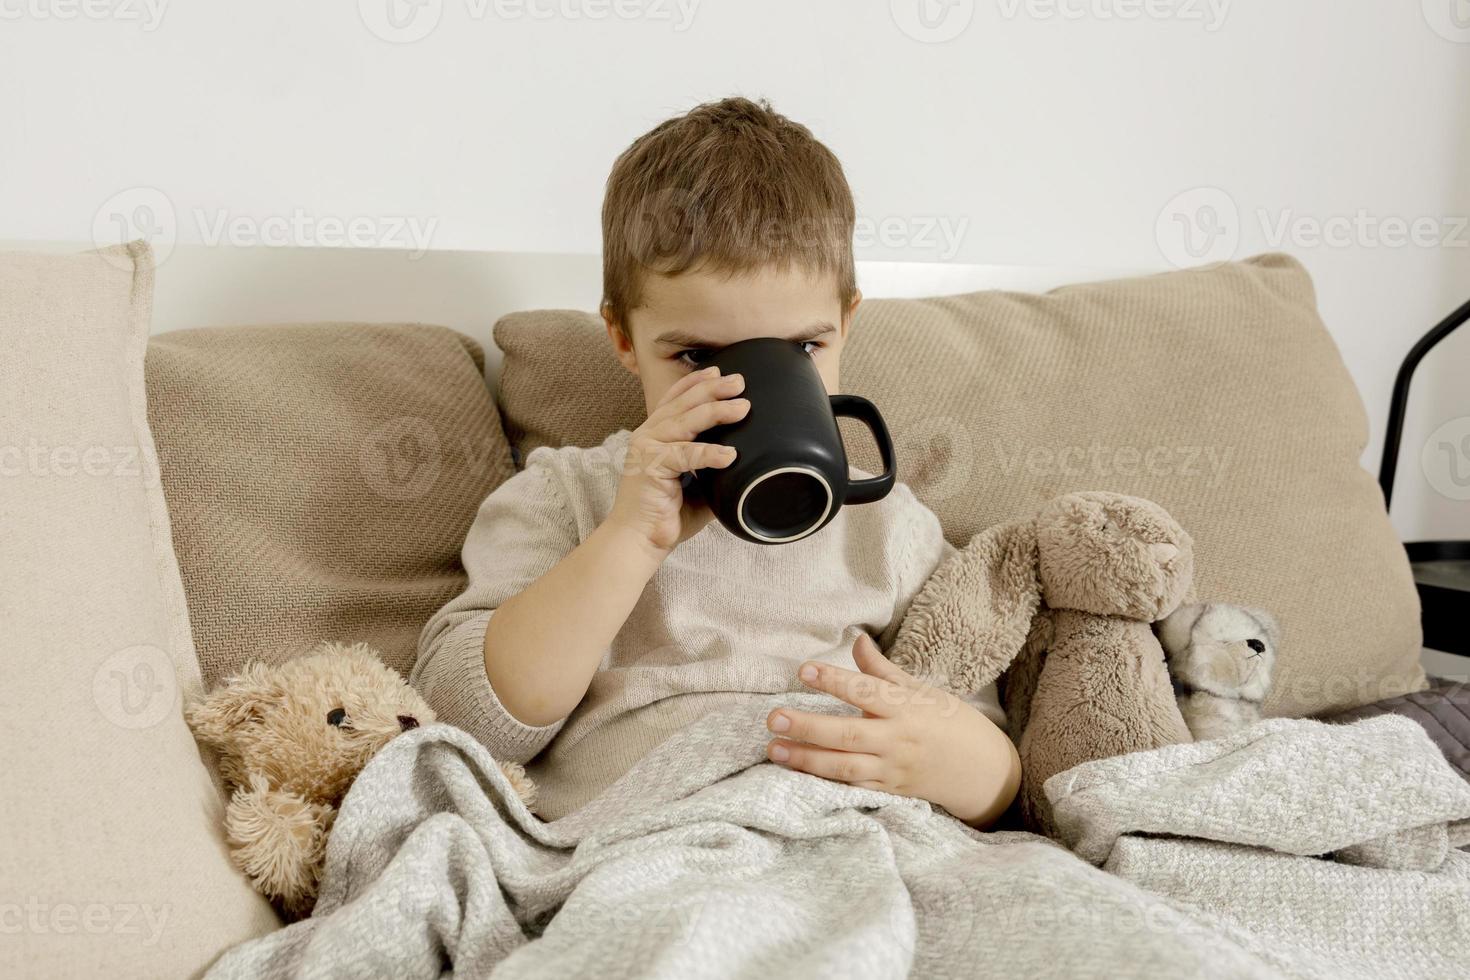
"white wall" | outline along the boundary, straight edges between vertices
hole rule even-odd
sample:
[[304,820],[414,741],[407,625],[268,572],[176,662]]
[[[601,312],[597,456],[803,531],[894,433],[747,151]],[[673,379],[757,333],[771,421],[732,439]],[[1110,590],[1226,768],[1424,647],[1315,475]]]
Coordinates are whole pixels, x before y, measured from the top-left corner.
[[[297,246],[330,243],[317,221],[361,219],[365,245],[595,252],[601,187],[611,160],[639,131],[697,101],[730,93],[769,96],[780,110],[806,122],[844,159],[865,223],[860,258],[1142,267],[1192,260],[1178,235],[1191,222],[1204,259],[1281,247],[1300,256],[1317,278],[1322,310],[1365,397],[1375,430],[1367,459],[1375,470],[1392,371],[1415,337],[1470,292],[1470,4],[1465,0],[1290,0],[416,0],[197,2],[158,0],[0,0],[0,239],[116,239],[128,222],[160,225],[183,241],[247,242],[262,228]],[[1407,538],[1465,535],[1470,521],[1451,463],[1470,473],[1470,327],[1429,362],[1416,389],[1394,516]],[[1335,244],[1311,240],[1311,224],[1352,218]],[[1283,217],[1295,233],[1272,243]],[[1419,463],[1428,444],[1432,483]]]

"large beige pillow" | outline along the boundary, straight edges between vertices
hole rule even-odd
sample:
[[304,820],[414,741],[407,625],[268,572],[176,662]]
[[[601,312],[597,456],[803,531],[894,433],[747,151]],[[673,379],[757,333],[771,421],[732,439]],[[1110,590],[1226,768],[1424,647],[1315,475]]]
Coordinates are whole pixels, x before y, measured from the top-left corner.
[[[987,292],[923,300],[869,300],[862,304],[843,363],[844,389],[871,398],[885,414],[898,446],[899,475],[939,515],[949,539],[958,545],[982,528],[1032,512],[1045,500],[1069,490],[1104,489],[1149,497],[1167,507],[1195,537],[1200,596],[1266,607],[1279,616],[1286,635],[1268,712],[1293,716],[1356,705],[1423,688],[1418,601],[1404,553],[1388,521],[1378,487],[1359,462],[1368,434],[1360,398],[1315,307],[1311,280],[1296,260],[1270,254],[1243,262],[1127,280],[1070,286],[1042,295]],[[599,320],[590,314],[551,311],[511,315],[497,324],[494,338],[505,354],[500,396],[505,428],[522,453],[539,444],[597,445],[608,431],[642,421],[638,384],[613,359]],[[875,471],[879,464],[868,440],[844,424],[854,464]]]
[[253,659],[281,663],[324,640],[363,641],[376,648],[390,665],[407,675],[414,662],[419,631],[432,613],[463,590],[466,580],[459,553],[480,501],[515,469],[493,400],[483,378],[483,352],[473,340],[440,326],[337,323],[188,330],[157,335],[148,348],[149,410],[205,682],[210,685]]
[[83,255],[0,254],[0,420],[0,705],[5,786],[0,801],[0,976],[181,977],[197,974],[226,948],[279,926],[275,914],[229,862],[221,830],[222,802],[181,715],[182,699],[198,691],[200,679],[145,414],[143,372],[153,281],[151,255],[142,244]]

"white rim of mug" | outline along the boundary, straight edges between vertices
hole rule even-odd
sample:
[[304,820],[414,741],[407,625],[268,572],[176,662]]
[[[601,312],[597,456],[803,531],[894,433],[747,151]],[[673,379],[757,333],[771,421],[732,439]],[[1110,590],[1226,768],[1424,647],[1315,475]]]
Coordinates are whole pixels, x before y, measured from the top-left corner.
[[[745,531],[763,542],[770,543],[785,543],[801,539],[813,533],[822,526],[831,511],[834,497],[831,486],[820,472],[808,466],[787,466],[775,468],[762,474],[743,490],[737,503],[736,514],[739,524]],[[827,495],[826,505],[817,520],[807,529],[797,534],[783,537],[776,537],[760,533],[747,524],[744,515],[744,507],[746,499],[753,489],[765,480],[784,473],[801,473],[814,477],[821,484]]]

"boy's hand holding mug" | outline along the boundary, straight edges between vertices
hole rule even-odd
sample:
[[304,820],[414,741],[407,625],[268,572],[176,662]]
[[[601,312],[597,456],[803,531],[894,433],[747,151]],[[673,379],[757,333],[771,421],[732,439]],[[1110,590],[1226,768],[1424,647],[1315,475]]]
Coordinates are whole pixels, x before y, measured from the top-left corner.
[[[844,505],[877,502],[895,485],[896,467],[893,446],[884,421],[872,402],[852,394],[829,395],[809,355],[799,343],[768,336],[733,343],[713,355],[715,363],[675,381],[630,440],[623,475],[609,521],[647,545],[657,561],[716,517],[736,536],[762,545],[798,541],[822,529]],[[859,419],[871,430],[885,467],[880,476],[850,479],[846,450],[837,421],[839,415]]]
[[704,468],[722,469],[734,463],[737,451],[724,445],[696,441],[696,437],[712,427],[741,420],[750,410],[750,401],[739,396],[744,389],[744,378],[740,374],[722,375],[717,366],[685,374],[666,391],[645,422],[632,432],[615,503],[604,525],[629,533],[661,561],[676,545],[695,534],[713,519],[713,512],[701,501],[686,499],[680,476]]

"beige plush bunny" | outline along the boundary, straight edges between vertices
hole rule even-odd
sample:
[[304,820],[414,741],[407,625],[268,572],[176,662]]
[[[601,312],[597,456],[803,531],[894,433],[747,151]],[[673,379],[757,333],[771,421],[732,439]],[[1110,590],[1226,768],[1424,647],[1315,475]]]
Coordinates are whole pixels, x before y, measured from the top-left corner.
[[1063,495],[1046,504],[1036,517],[983,530],[938,569],[914,599],[887,656],[916,675],[956,693],[976,693],[1001,675],[1009,735],[1017,743],[1022,765],[1021,813],[1029,828],[1055,836],[1042,786],[1048,777],[1083,762],[1192,740],[1176,703],[1161,648],[1149,624],[1168,615],[1185,599],[1193,581],[1192,538],[1159,506],[1146,500],[1112,493],[1086,492]]
[[[416,692],[366,645],[324,644],[311,654],[276,666],[253,663],[187,710],[187,720],[199,740],[218,750],[220,772],[233,793],[225,814],[226,831],[233,859],[260,892],[277,902],[290,918],[308,915],[315,903],[328,837],[339,805],[359,772],[384,745],[404,732],[435,722],[435,714]],[[526,805],[534,803],[534,786],[519,765],[502,761],[501,767]]]

